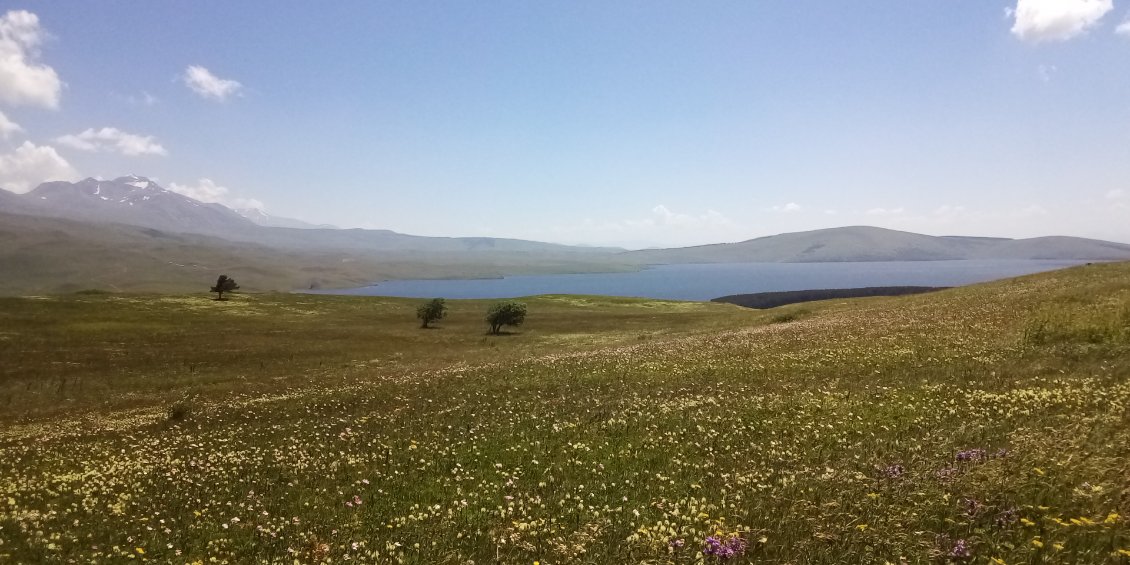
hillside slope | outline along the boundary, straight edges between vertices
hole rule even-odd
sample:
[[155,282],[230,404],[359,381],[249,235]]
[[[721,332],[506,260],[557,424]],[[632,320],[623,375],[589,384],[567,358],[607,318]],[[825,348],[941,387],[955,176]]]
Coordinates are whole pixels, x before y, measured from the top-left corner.
[[276,221],[258,211],[253,220],[220,204],[202,202],[163,188],[152,179],[131,175],[111,180],[89,178],[73,183],[60,181],[43,183],[30,192],[18,195],[0,189],[0,212],[73,220],[99,224],[120,224],[152,228],[166,232],[205,235],[288,250],[347,252],[488,253],[536,253],[545,258],[570,258],[607,255],[622,249],[571,246],[505,238],[475,237],[434,237],[407,235],[388,230],[340,229],[314,226],[293,220]]
[[920,261],[974,259],[1042,259],[1121,260],[1130,259],[1130,245],[1072,237],[1047,237],[1021,240],[969,237],[938,237],[866,226],[854,226],[774,235],[741,242],[680,248],[633,251],[621,254],[625,258],[650,264],[749,262],[838,262],[861,261]]
[[190,292],[204,290],[221,274],[231,274],[246,291],[267,290],[285,291],[313,288],[356,287],[391,278],[497,277],[507,274],[624,270],[632,267],[610,260],[597,260],[581,255],[559,255],[483,251],[474,255],[456,251],[421,253],[406,251],[373,251],[362,248],[319,250],[290,250],[210,236],[169,232],[152,228],[112,224],[99,224],[0,212],[0,296],[68,292],[91,289],[121,292]]
[[432,331],[417,328],[413,300],[262,293],[218,303],[202,296],[72,296],[0,300],[0,476],[6,480],[0,507],[0,553],[16,563],[160,562],[541,563],[1038,563],[1123,563],[1130,552],[1126,497],[1130,480],[1130,263],[1093,265],[915,296],[828,301],[757,312],[719,304],[551,296],[530,298],[527,323],[509,336],[484,336],[484,301],[451,301],[450,316]]

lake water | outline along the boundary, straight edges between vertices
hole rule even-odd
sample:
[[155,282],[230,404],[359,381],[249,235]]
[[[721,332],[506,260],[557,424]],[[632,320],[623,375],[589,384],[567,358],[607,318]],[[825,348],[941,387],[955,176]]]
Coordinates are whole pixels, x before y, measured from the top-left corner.
[[957,286],[1080,265],[1085,261],[1024,260],[962,260],[948,261],[818,263],[740,263],[655,266],[639,272],[513,276],[497,279],[399,280],[354,289],[319,291],[320,293],[424,298],[441,297],[450,299],[507,298],[544,294],[587,294],[685,300],[707,300],[727,295],[775,291],[886,286]]

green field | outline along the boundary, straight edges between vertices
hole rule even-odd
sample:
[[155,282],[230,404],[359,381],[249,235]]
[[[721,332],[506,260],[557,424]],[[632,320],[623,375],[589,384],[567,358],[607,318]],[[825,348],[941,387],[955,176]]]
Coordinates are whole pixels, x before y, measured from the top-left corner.
[[[437,329],[418,330],[413,299],[243,293],[224,303],[197,296],[92,294],[0,299],[0,563],[151,561],[165,563],[737,563],[1130,563],[1130,262],[1089,266],[923,295],[807,303],[758,312],[720,304],[557,296],[530,298],[528,323],[509,335],[485,336],[485,301],[448,301],[452,311]],[[703,554],[709,538],[734,551],[733,557]]]

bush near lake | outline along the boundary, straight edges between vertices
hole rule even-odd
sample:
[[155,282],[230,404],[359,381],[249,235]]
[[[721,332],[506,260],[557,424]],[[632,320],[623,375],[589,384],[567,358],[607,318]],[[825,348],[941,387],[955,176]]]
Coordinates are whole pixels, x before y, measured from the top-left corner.
[[[1130,548],[1130,264],[1095,265],[923,295],[805,304],[802,317],[723,305],[586,297],[531,298],[539,316],[510,340],[481,336],[482,302],[455,300],[444,332],[420,332],[400,322],[416,307],[411,300],[250,294],[225,305],[201,298],[78,296],[0,300],[0,402],[0,562],[309,563],[1127,563]],[[173,419],[169,407],[191,396],[191,411]],[[215,341],[215,327],[227,328],[226,339]]]

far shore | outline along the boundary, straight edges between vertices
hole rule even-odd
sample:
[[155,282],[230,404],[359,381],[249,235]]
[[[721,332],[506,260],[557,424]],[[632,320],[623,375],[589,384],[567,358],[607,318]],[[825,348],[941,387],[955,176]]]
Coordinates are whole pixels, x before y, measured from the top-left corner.
[[712,299],[712,302],[728,303],[755,309],[767,309],[792,304],[822,300],[919,294],[947,289],[952,287],[906,286],[889,286],[887,287],[870,287],[839,289],[822,289],[770,292],[730,295]]

